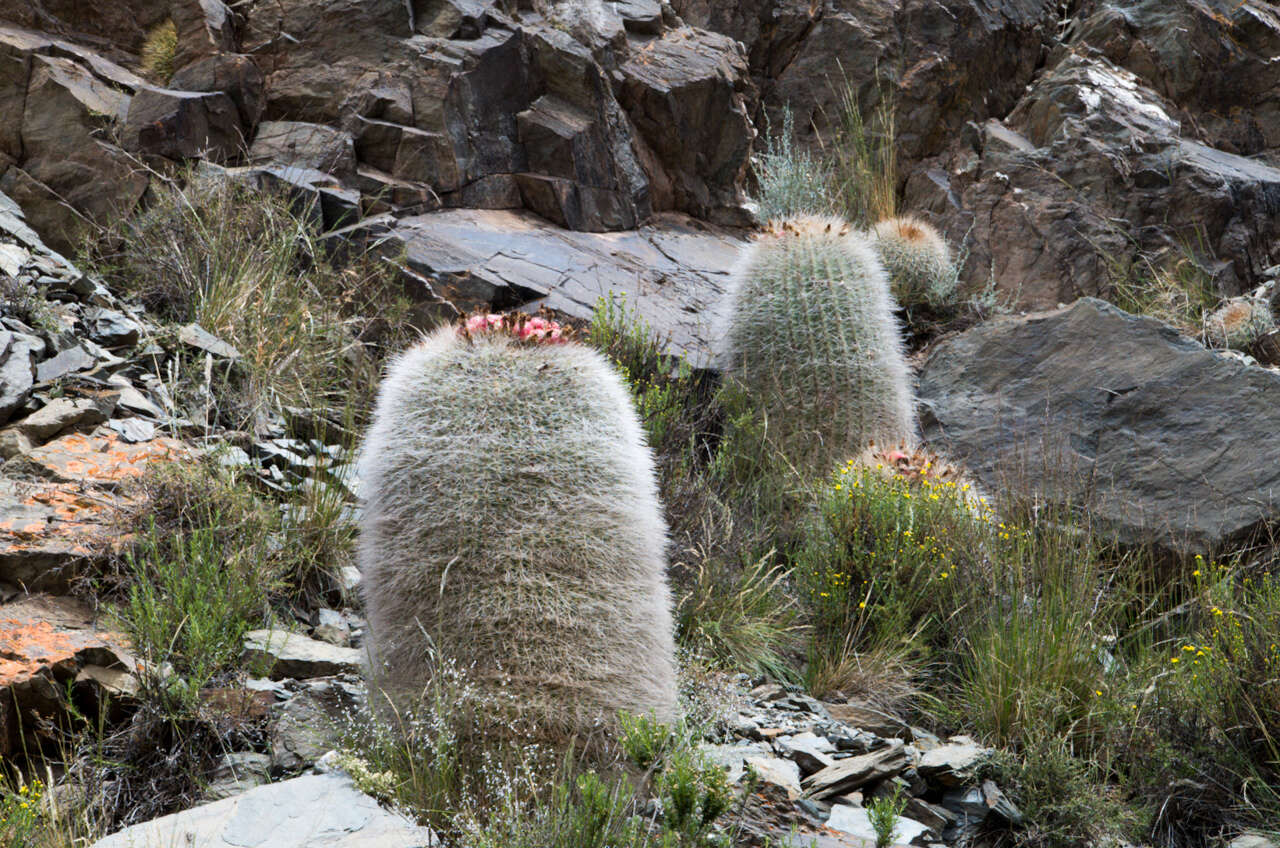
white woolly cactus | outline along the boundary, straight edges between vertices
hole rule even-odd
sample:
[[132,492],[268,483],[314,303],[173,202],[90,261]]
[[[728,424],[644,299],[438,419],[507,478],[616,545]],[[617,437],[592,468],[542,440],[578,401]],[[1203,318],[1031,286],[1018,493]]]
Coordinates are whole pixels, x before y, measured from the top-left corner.
[[914,441],[916,431],[913,394],[887,277],[877,256],[863,235],[851,232],[844,220],[803,215],[774,225],[749,248],[732,284],[720,359],[727,379],[740,387],[767,422],[766,436],[796,466],[824,474],[838,458],[859,452],[868,445]]
[[395,359],[384,380],[359,464],[363,513],[358,549],[368,616],[373,682],[398,706],[414,707],[430,680],[430,658],[435,655],[460,667],[484,691],[512,704],[534,737],[557,743],[611,723],[619,711],[674,719],[676,694],[671,598],[665,577],[667,532],[658,499],[653,462],[627,388],[608,362],[595,351],[566,340],[552,322],[477,316],[464,329],[442,328]]
[[1205,319],[1206,338],[1213,347],[1247,350],[1262,336],[1276,329],[1276,323],[1268,303],[1264,299],[1249,297],[1237,297],[1228,300]]
[[953,262],[946,242],[931,225],[912,216],[903,216],[881,221],[873,229],[873,244],[890,277],[893,294],[899,303],[909,308],[922,305],[939,308],[954,300],[958,284],[958,270]]

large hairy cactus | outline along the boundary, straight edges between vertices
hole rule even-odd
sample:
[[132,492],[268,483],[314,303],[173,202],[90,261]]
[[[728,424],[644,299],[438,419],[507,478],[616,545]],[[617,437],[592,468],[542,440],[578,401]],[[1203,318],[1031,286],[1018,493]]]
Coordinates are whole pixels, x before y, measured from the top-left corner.
[[658,500],[654,469],[629,392],[602,356],[580,345],[525,342],[480,320],[473,335],[450,328],[438,331],[400,356],[387,372],[361,458],[362,524],[358,550],[367,608],[374,683],[398,705],[413,705],[428,683],[434,655],[454,662],[483,691],[505,698],[543,739],[557,741],[612,720],[619,710],[673,719],[676,701],[673,630],[666,574],[666,528]]
[[852,232],[840,219],[804,216],[776,224],[750,248],[734,278],[720,355],[726,377],[761,414],[766,438],[796,466],[824,474],[834,461],[863,450],[869,443],[886,444],[915,440],[914,401],[888,282],[880,261],[863,236]]
[[958,271],[953,263],[946,242],[932,226],[912,216],[903,216],[882,221],[874,226],[872,243],[889,275],[893,294],[899,303],[908,307],[926,305],[937,308],[945,305],[954,299],[958,283]]

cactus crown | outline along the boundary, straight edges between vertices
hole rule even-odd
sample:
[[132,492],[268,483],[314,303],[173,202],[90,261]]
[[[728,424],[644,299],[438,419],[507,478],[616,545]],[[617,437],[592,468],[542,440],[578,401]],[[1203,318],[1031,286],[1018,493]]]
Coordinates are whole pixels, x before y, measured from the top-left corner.
[[362,529],[359,546],[376,683],[400,705],[411,705],[429,680],[430,646],[494,695],[509,694],[538,737],[559,741],[610,719],[620,710],[671,717],[675,707],[673,643],[665,554],[666,536],[652,461],[627,389],[603,356],[576,343],[545,344],[478,327],[465,335],[450,327],[436,332],[394,361],[384,381],[361,459]]
[[958,270],[952,261],[949,248],[939,233],[927,223],[913,216],[904,216],[880,221],[873,229],[873,243],[891,279],[893,294],[900,303],[908,308],[925,305],[937,308],[945,305],[953,299],[958,285]]
[[861,234],[855,233],[841,219],[804,216],[775,223],[747,252],[731,291],[720,361],[727,377],[741,387],[768,421],[767,438],[795,464],[824,473],[841,455],[858,452],[869,444],[915,440],[914,400],[887,278],[878,257]]
[[1230,299],[1205,319],[1206,336],[1211,345],[1222,348],[1247,349],[1262,336],[1276,328],[1276,323],[1268,302],[1259,298],[1242,297]]

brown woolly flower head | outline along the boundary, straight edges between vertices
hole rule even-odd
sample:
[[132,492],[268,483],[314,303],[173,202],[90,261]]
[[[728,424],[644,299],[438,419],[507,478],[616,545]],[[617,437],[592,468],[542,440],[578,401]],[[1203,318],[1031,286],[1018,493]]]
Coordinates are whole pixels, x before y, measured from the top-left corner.
[[835,236],[844,236],[850,232],[850,225],[842,219],[834,216],[806,215],[800,215],[787,218],[771,220],[764,228],[762,237],[810,236],[828,234]]

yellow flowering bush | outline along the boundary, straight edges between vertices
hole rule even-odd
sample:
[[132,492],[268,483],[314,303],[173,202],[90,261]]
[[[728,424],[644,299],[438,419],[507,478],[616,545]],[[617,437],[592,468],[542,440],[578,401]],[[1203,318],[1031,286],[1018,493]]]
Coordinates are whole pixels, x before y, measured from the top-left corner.
[[1280,821],[1280,576],[1236,564],[1226,565],[1196,557],[1189,575],[1193,595],[1186,607],[1193,623],[1183,635],[1156,645],[1151,664],[1153,682],[1135,712],[1150,715],[1152,741],[1137,737],[1160,753],[1148,778],[1153,782],[1212,787],[1214,792],[1176,800],[1189,812],[1211,803],[1225,809],[1244,826]]
[[972,500],[971,485],[962,481],[932,478],[928,462],[910,471],[894,467],[892,456],[885,461],[865,466],[852,459],[837,469],[823,493],[820,515],[810,528],[797,557],[796,577],[801,597],[811,614],[817,644],[862,649],[882,637],[893,638],[896,634],[928,632],[931,614],[940,610],[952,593],[951,587],[990,544],[999,542],[1002,527],[985,501]]
[[0,786],[0,844],[12,848],[25,848],[33,844],[41,829],[43,814],[44,785],[40,780],[34,779],[29,782],[24,782],[15,789]]

